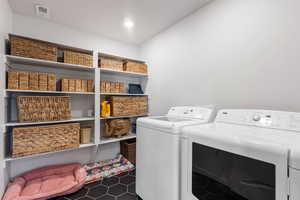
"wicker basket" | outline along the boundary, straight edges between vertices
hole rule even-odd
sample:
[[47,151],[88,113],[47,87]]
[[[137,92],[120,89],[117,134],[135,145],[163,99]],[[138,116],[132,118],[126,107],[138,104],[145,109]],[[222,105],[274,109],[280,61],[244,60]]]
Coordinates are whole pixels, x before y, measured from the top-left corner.
[[70,109],[71,105],[71,97],[67,96],[17,96],[17,104],[19,120],[21,122],[38,122],[49,121],[70,120],[71,118],[71,113]]
[[126,61],[124,64],[124,69],[125,71],[138,73],[147,74],[147,65],[144,63],[134,62],[130,61]]
[[115,70],[123,71],[123,61],[112,59],[105,58],[101,58],[99,62],[99,67],[102,68],[107,68]]
[[67,123],[69,124],[64,124],[41,126],[36,126],[15,128],[13,129],[12,138],[12,157],[19,157],[48,152],[50,152],[62,150],[79,147],[79,143],[80,123]]
[[29,72],[29,89],[32,90],[39,90],[39,73],[37,72]]
[[8,80],[8,89],[19,89],[19,71],[15,70],[8,70],[7,74]]
[[91,143],[91,138],[92,128],[90,127],[81,127],[80,132],[80,143],[83,144],[87,144]]
[[134,139],[130,140],[122,141],[121,144],[121,154],[129,160],[130,162],[135,163],[136,163],[136,140]]
[[82,65],[90,67],[94,66],[93,65],[93,56],[88,54],[76,52],[68,50],[64,50],[64,63],[73,64]]
[[62,78],[61,81],[61,91],[68,92],[93,92],[93,80],[84,80],[78,79],[66,78]]
[[108,98],[111,103],[111,112],[112,116],[119,116],[138,115],[142,115],[147,114],[148,110],[148,98],[146,97],[126,97],[112,96]]
[[32,90],[49,91],[56,91],[56,75],[54,74],[47,74],[36,72],[30,72],[14,70],[8,70],[7,75],[8,73],[8,89]]
[[114,119],[110,120],[107,120],[105,123],[105,137],[113,137],[120,138],[129,134],[131,126],[131,123],[129,119]]
[[43,91],[47,91],[48,89],[48,75],[44,73],[39,73],[39,90]]
[[87,84],[88,89],[88,92],[94,92],[94,81],[92,80],[88,80],[87,82],[88,86]]
[[29,72],[21,71],[19,71],[19,89],[22,90],[28,90],[29,88]]
[[56,91],[56,75],[54,74],[48,74],[48,89],[47,87],[48,91]]
[[103,93],[124,93],[124,83],[116,82],[105,81],[101,81],[100,86],[102,94]]
[[20,56],[29,58],[33,58],[46,60],[53,61],[57,61],[57,48],[55,45],[45,42],[40,41],[18,36],[10,35],[11,55],[16,56]]

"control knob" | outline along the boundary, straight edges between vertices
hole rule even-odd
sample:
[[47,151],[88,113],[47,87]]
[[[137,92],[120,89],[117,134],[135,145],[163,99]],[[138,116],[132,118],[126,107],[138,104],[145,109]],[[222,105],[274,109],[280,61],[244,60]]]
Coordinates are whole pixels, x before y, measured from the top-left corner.
[[261,120],[261,116],[259,115],[254,115],[253,117],[253,121],[257,122]]

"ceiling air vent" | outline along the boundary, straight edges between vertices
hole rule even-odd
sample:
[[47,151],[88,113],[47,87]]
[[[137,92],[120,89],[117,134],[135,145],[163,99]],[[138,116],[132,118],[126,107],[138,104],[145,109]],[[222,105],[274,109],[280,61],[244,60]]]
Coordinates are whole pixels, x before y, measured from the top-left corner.
[[46,7],[41,5],[37,5],[35,6],[36,10],[36,15],[40,17],[48,18],[50,17],[49,8]]

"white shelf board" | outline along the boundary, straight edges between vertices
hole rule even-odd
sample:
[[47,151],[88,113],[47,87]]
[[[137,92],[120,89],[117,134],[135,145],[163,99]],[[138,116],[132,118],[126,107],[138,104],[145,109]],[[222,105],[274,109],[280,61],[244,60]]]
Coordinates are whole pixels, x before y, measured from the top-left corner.
[[93,67],[89,67],[81,65],[71,64],[64,63],[58,62],[50,61],[39,59],[27,58],[18,56],[6,55],[6,58],[9,63],[23,64],[28,65],[32,65],[42,67],[62,68],[64,69],[80,71],[93,71],[96,69]]
[[136,134],[131,134],[133,133],[129,134],[130,135],[126,136],[119,138],[111,138],[101,137],[100,144],[100,145],[112,143],[118,142],[130,139],[136,138]]
[[56,91],[47,91],[31,90],[24,90],[10,89],[6,89],[6,92],[15,93],[39,93],[56,94],[62,94],[79,95],[95,95],[95,93],[93,92],[72,92]]
[[92,121],[96,119],[93,117],[86,117],[84,118],[74,118],[70,120],[53,121],[41,122],[12,122],[7,123],[4,125],[8,127],[11,126],[19,126],[34,125],[51,124],[62,123],[73,122],[88,121]]
[[100,68],[100,72],[106,74],[112,75],[116,75],[130,77],[142,78],[146,78],[149,76],[146,74],[131,72],[121,71],[105,68]]
[[71,151],[75,150],[89,147],[96,146],[96,144],[91,143],[89,144],[81,144],[79,147],[75,148],[67,149],[59,151],[48,152],[39,154],[32,155],[21,157],[14,158],[10,157],[6,158],[5,161],[7,162],[14,161],[18,160],[31,158],[43,156],[47,155],[52,154],[63,152]]
[[146,94],[135,94],[121,93],[100,93],[101,95],[106,96],[149,96]]
[[148,116],[148,114],[143,114],[145,115],[136,115],[122,116],[118,116],[114,117],[114,116],[107,117],[103,117],[99,118],[102,120],[109,119],[115,119],[128,118],[143,117]]

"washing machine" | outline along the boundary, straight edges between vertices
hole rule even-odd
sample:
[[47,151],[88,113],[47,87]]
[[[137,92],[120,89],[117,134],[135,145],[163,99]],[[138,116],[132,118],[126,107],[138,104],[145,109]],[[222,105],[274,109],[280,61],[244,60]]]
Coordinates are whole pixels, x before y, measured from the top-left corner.
[[184,150],[186,154],[182,160],[183,169],[181,174],[183,182],[182,188],[182,200],[215,199],[230,200],[234,199],[241,200],[300,200],[300,113],[259,110],[222,110],[218,112],[215,122],[200,126],[196,125],[182,128],[182,132],[187,138],[187,144]]
[[181,128],[187,126],[198,124],[209,123],[213,116],[214,110],[214,106],[206,106],[204,107],[174,107],[169,110],[168,114],[164,116],[141,118],[137,119],[137,142],[136,175],[136,193],[144,200],[179,200],[180,194],[180,152]]

